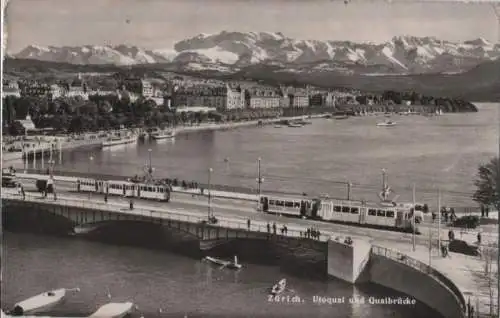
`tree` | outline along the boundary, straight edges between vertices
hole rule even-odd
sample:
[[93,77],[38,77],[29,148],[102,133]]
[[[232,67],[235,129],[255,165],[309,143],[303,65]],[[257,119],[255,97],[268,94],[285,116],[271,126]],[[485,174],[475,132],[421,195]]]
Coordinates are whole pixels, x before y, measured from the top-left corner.
[[499,193],[500,189],[499,187],[500,183],[499,179],[500,177],[500,157],[493,157],[488,163],[480,165],[478,169],[478,173],[477,178],[475,182],[477,189],[472,197],[475,201],[485,205],[491,205],[495,207],[498,212],[500,209],[500,197]]

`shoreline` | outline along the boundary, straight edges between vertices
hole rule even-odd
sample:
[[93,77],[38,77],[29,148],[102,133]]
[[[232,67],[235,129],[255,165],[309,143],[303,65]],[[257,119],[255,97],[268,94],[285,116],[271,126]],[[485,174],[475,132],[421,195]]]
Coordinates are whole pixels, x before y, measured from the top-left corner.
[[[183,126],[179,128],[175,128],[176,133],[183,134],[193,132],[203,131],[226,130],[245,127],[274,124],[286,120],[303,120],[309,118],[313,119],[316,118],[322,118],[326,114],[319,114],[317,115],[308,115],[289,117],[284,117],[236,122],[226,123],[212,123],[189,126]],[[83,140],[62,141],[60,150],[63,150],[75,149],[83,147],[89,147],[98,146],[102,143],[102,139],[87,139]],[[9,162],[23,159],[23,152],[6,152],[2,151],[2,162]],[[98,132],[85,134],[86,137],[95,135]],[[53,143],[47,142],[45,146],[51,145]],[[71,136],[66,134],[65,138],[69,138]],[[59,147],[57,147],[58,151]]]

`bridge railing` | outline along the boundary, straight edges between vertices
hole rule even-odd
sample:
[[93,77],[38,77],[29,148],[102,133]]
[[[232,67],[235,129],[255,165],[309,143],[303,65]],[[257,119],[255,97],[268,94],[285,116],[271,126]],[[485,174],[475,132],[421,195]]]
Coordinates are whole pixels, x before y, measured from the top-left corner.
[[462,293],[458,288],[451,280],[435,269],[428,265],[422,262],[412,258],[404,254],[394,250],[379,246],[373,245],[372,248],[372,253],[374,254],[383,256],[392,260],[403,264],[424,273],[429,276],[449,290],[453,295],[461,309],[465,314],[466,308],[466,302],[464,297]]
[[[107,212],[146,217],[194,223],[199,223],[207,221],[207,217],[196,213],[179,212],[168,208],[150,207],[146,207],[135,204],[131,210],[129,204],[122,204],[114,202],[90,201],[88,199],[74,198],[64,198],[60,197],[55,200],[52,193],[45,198],[39,194],[29,192],[25,194],[24,201],[83,208],[87,209],[108,211]],[[275,233],[272,222],[267,226],[268,223],[264,221],[250,220],[250,227],[247,219],[235,217],[227,218],[216,216],[218,220],[217,224],[209,224],[212,226],[243,230],[247,231],[264,233],[277,236],[303,238],[306,239],[306,229],[298,226],[288,227],[286,232],[282,232],[282,225],[277,224]],[[3,191],[2,198],[11,199],[19,201],[23,200],[22,196],[16,192]],[[327,241],[332,235],[323,233],[318,236],[315,240],[322,241]]]

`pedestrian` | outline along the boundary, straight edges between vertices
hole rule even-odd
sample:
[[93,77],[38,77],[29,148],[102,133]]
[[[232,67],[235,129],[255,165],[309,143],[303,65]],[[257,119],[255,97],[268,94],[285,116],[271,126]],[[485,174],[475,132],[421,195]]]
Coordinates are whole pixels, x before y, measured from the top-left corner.
[[285,224],[284,228],[284,232],[286,236],[287,234],[287,227]]
[[105,193],[104,198],[104,202],[107,203],[108,201],[108,195],[109,194]]
[[449,240],[450,242],[454,240],[455,236],[453,231],[451,230],[449,230],[448,235]]
[[267,223],[267,232],[270,233],[270,225],[271,224]]
[[21,186],[21,194],[24,201],[26,197],[24,188],[22,184],[21,184],[20,188]]
[[482,218],[485,217],[485,208],[483,204],[482,203],[480,208],[481,210],[481,216]]
[[309,228],[307,228],[306,234],[306,238],[310,238],[311,233],[311,229]]
[[448,211],[446,210],[445,209],[444,214],[445,223],[448,223]]
[[273,233],[276,234],[277,227],[275,222],[274,221],[272,226],[273,228]]
[[485,209],[486,218],[490,217],[489,216],[489,210],[490,210],[489,206],[486,206]]
[[478,245],[481,245],[481,238],[482,240],[481,234],[482,233],[478,232],[477,237]]
[[436,215],[437,217],[436,212],[433,211],[432,214],[432,222],[434,223],[436,219]]
[[247,221],[247,227],[249,231],[251,226],[251,221],[249,218]]
[[133,210],[133,203],[132,198],[129,202],[129,204],[130,210]]

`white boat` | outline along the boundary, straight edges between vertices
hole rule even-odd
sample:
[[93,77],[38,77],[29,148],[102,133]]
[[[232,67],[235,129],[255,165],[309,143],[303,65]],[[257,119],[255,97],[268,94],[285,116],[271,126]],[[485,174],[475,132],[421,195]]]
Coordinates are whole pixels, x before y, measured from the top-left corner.
[[98,226],[93,224],[81,224],[83,225],[79,225],[75,226],[73,230],[74,234],[78,235],[87,234],[93,231],[98,228]]
[[176,137],[175,136],[175,132],[174,130],[170,130],[166,131],[167,130],[161,130],[163,131],[158,131],[151,133],[151,137],[156,140],[172,138]]
[[387,127],[391,127],[396,125],[398,123],[391,121],[387,121],[382,123],[377,123],[377,126]]
[[272,295],[278,295],[285,291],[287,283],[286,279],[284,278],[283,278],[272,287],[270,293]]
[[208,256],[204,258],[206,260],[220,266],[225,267],[232,269],[241,269],[242,267],[242,265],[238,263],[237,256],[234,256],[234,260],[233,262],[229,261],[227,261],[212,257]]
[[121,318],[125,316],[131,312],[135,305],[131,302],[125,302],[123,303],[109,303],[104,305],[99,308],[92,314],[87,318]]
[[117,136],[111,137],[101,143],[103,147],[108,147],[117,145],[128,144],[132,143],[137,142],[137,136],[131,135],[127,136],[120,137],[122,136]]
[[288,127],[296,128],[300,128],[304,126],[302,124],[294,123],[290,123],[289,122]]
[[61,302],[65,298],[67,291],[79,291],[78,287],[74,289],[68,289],[63,288],[54,290],[42,293],[20,302],[15,305],[10,314],[14,316],[24,316],[28,314],[33,314],[48,310]]

